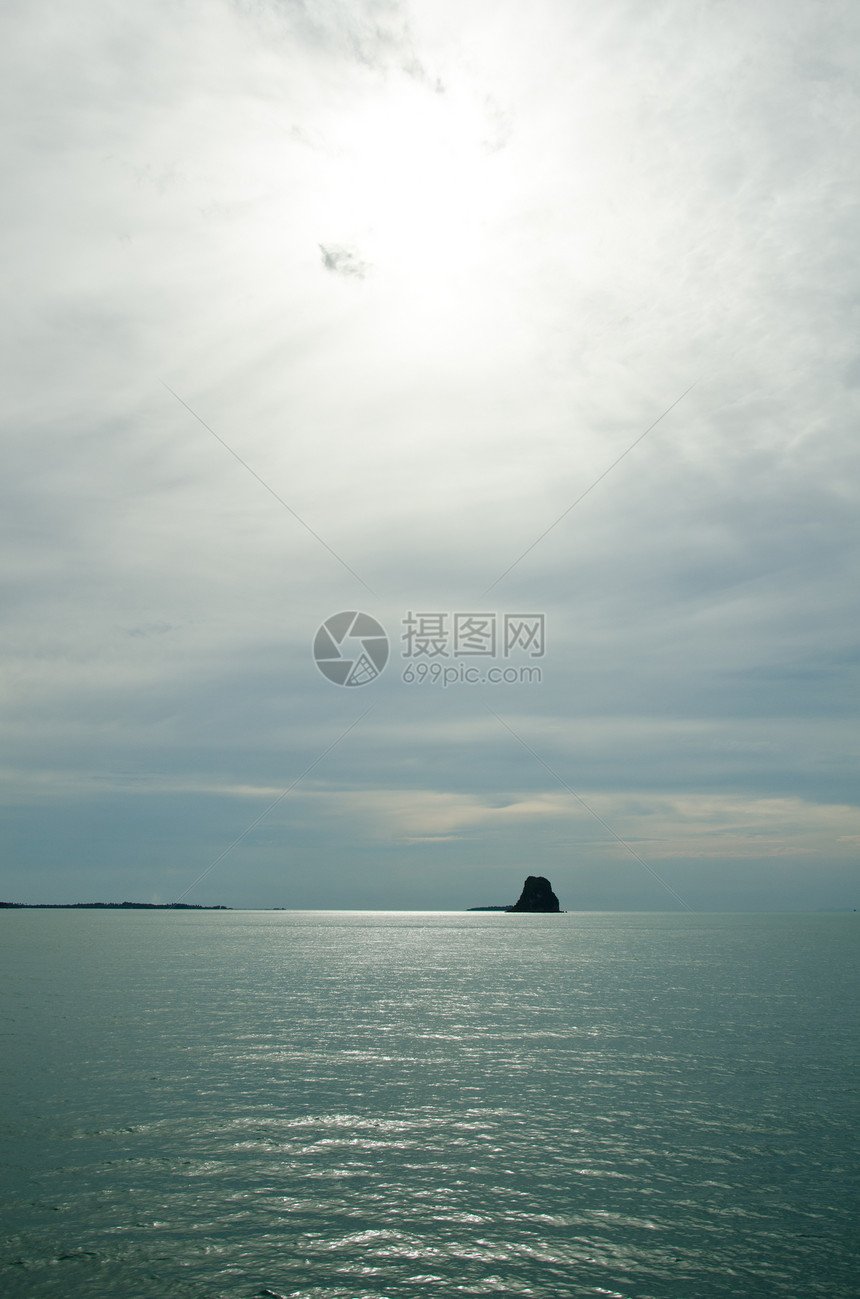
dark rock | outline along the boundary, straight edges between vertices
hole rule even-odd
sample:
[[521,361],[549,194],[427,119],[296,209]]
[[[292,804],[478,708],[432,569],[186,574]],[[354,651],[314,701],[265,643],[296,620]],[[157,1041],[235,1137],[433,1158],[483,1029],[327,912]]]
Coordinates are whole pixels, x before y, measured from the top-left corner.
[[553,891],[549,880],[541,876],[529,876],[525,881],[521,895],[516,904],[505,909],[509,912],[556,913],[560,911],[559,900]]

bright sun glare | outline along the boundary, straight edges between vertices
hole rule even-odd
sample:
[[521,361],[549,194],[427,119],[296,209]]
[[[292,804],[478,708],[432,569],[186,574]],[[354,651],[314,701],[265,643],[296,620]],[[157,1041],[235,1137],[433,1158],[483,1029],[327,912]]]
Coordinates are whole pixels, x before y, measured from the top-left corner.
[[338,134],[338,157],[329,178],[324,217],[331,231],[356,247],[360,255],[380,270],[432,283],[440,277],[447,278],[474,260],[483,230],[491,218],[498,188],[498,161],[487,141],[487,123],[479,107],[449,93],[435,93],[423,84],[391,87],[341,124]]

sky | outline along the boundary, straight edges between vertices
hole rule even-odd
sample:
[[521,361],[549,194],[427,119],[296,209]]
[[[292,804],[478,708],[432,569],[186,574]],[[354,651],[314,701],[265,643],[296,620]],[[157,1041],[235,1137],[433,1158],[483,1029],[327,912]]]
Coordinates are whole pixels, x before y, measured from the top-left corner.
[[[318,0],[82,0],[70,8],[38,0],[2,14],[4,331],[0,695],[1,899],[15,902],[172,901],[240,907],[450,909],[514,902],[528,873],[547,875],[566,910],[814,910],[858,905],[858,482],[860,261],[860,8],[846,0],[536,0]],[[341,612],[376,621],[382,673],[340,686],[314,660],[319,627]],[[357,665],[373,623],[349,621],[332,654]]]

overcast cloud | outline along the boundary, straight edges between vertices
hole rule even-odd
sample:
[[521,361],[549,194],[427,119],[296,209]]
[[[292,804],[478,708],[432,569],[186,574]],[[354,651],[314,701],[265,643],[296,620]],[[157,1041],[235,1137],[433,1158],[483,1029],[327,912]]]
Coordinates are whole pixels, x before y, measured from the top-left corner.
[[[444,908],[514,901],[526,873],[548,874],[564,907],[713,909],[855,907],[858,896],[858,550],[860,9],[840,2],[469,3],[94,2],[63,10],[39,0],[3,15],[5,336],[0,789],[5,819],[2,898],[19,901],[174,900],[247,906]],[[497,662],[540,667],[543,681],[489,685],[403,683],[403,620],[408,612],[545,614],[546,654]],[[365,610],[385,626],[392,648],[384,674],[364,687],[336,687],[317,670],[310,650],[318,626],[340,610]],[[193,883],[290,786],[290,792],[197,883]]]

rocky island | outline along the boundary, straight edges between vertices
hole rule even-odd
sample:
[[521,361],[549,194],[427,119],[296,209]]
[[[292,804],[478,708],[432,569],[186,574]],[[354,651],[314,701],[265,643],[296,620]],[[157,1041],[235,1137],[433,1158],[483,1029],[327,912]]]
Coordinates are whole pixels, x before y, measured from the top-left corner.
[[471,911],[493,911],[537,913],[560,913],[559,901],[548,879],[542,876],[527,876],[520,896],[515,905],[474,907],[467,909]]
[[511,907],[506,909],[511,912],[531,912],[558,913],[560,909],[559,901],[548,879],[541,876],[527,876],[519,900]]

